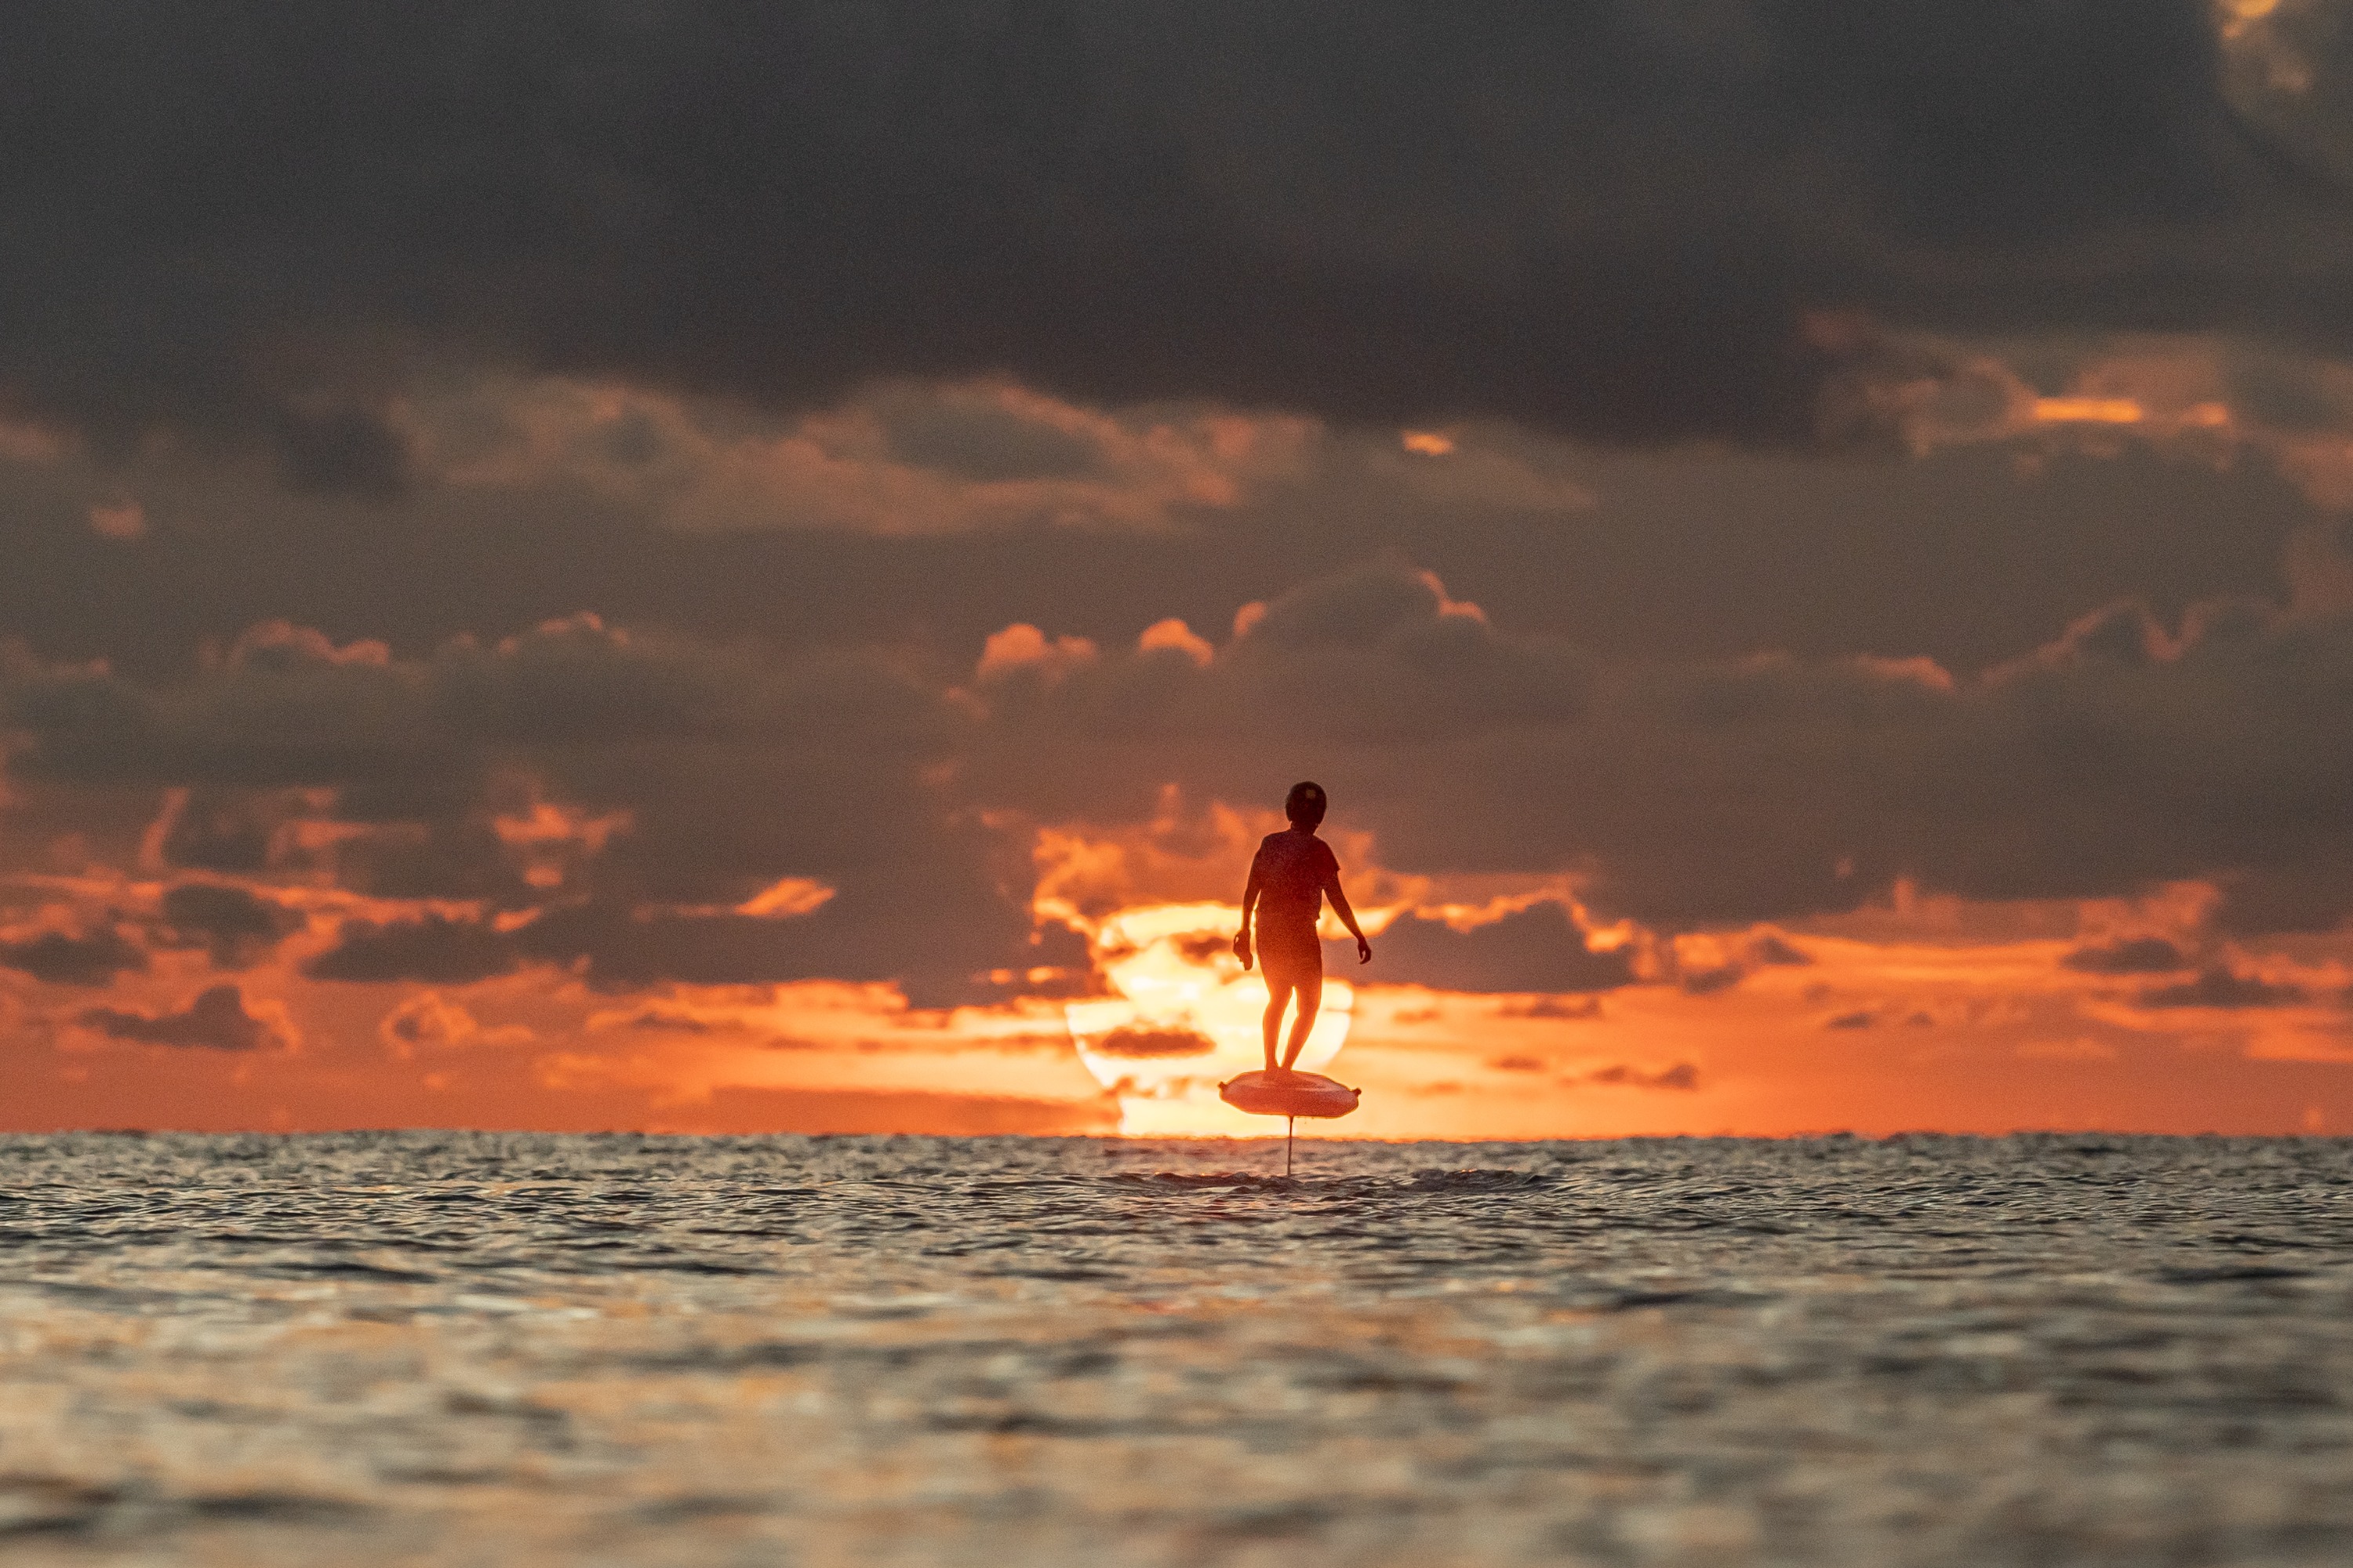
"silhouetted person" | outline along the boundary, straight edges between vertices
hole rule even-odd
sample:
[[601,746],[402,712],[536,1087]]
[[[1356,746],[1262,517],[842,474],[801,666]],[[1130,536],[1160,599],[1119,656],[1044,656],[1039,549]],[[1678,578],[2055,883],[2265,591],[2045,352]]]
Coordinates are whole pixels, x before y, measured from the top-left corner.
[[1314,782],[1301,782],[1291,789],[1283,806],[1291,829],[1265,836],[1254,857],[1242,905],[1242,925],[1232,948],[1246,969],[1252,963],[1252,916],[1257,913],[1257,955],[1271,995],[1263,1021],[1267,1071],[1278,1071],[1276,1046],[1286,1005],[1296,993],[1298,1008],[1279,1070],[1291,1072],[1310,1033],[1320,1005],[1323,976],[1321,945],[1316,930],[1322,898],[1325,897],[1356,942],[1361,964],[1371,961],[1371,950],[1340,885],[1336,856],[1315,832],[1327,810],[1324,790]]

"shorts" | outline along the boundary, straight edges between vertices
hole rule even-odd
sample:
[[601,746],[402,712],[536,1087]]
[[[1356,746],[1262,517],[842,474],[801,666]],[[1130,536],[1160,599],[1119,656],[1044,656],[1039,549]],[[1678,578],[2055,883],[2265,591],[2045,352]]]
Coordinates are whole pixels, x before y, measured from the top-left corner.
[[1257,934],[1257,955],[1266,980],[1294,984],[1312,980],[1320,980],[1322,973],[1321,942],[1313,926],[1300,927],[1261,927]]

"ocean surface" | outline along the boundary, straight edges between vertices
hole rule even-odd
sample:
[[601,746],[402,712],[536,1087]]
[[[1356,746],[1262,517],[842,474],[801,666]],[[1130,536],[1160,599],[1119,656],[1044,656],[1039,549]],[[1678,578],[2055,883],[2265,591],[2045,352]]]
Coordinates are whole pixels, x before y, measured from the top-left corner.
[[2063,1136],[1437,1145],[1303,1144],[1293,1181],[1276,1144],[1068,1140],[389,1134],[311,1137],[75,1136],[0,1138],[0,1560],[16,1564],[2332,1564],[2353,1562],[2353,1143]]

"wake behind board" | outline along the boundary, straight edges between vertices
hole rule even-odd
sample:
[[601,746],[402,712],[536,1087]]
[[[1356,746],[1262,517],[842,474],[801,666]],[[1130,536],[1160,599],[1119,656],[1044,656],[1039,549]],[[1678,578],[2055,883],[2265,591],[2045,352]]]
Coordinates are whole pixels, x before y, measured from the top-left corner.
[[1309,1073],[1253,1071],[1240,1075],[1220,1086],[1220,1097],[1227,1103],[1249,1114],[1304,1118],[1329,1118],[1345,1116],[1357,1108],[1360,1091],[1319,1075]]

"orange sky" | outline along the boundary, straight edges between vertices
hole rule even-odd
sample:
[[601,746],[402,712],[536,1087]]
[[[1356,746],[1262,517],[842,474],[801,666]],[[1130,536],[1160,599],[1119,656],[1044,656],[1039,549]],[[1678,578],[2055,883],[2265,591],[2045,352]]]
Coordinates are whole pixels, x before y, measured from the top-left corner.
[[[54,784],[31,768],[6,802],[16,868],[0,879],[0,1033],[15,1052],[0,1128],[320,1128],[452,1126],[554,1129],[1267,1136],[1274,1128],[1221,1106],[1216,1083],[1255,1064],[1262,986],[1227,953],[1239,885],[1272,810],[1132,778],[1142,763],[1111,753],[1066,765],[1129,790],[1122,808],[1064,820],[913,794],[918,809],[990,837],[934,840],[891,896],[785,869],[832,850],[764,840],[768,787],[753,784],[699,815],[636,779],[595,808],[565,799],[546,765],[496,755],[452,823],[339,815],[337,789],[278,789],[259,868],[240,874],[174,861],[218,810],[188,788]],[[1326,830],[1377,949],[1369,969],[1342,961],[1306,1061],[1365,1089],[1360,1111],[1310,1136],[1446,1139],[2102,1128],[2191,1133],[2353,1133],[2353,930],[2244,935],[2216,881],[2146,882],[2137,897],[1996,901],[1924,894],[1908,875],[1845,913],[1736,924],[1608,918],[1590,870],[1400,872],[1345,800]],[[1016,797],[1056,782],[1031,758],[1097,728],[1089,681],[1255,679],[1340,609],[1406,628],[1391,679],[1475,676],[1415,698],[1437,716],[1535,672],[1575,693],[1576,669],[1501,630],[1429,573],[1394,561],[1240,610],[1222,648],[1174,618],[1150,624],[1129,654],[1017,622],[985,639],[969,686],[946,687],[940,707],[998,726],[1003,748],[917,763],[926,791],[990,766],[1012,769]],[[672,654],[584,615],[430,666],[280,624],[258,627],[159,713],[193,713],[259,758],[311,747],[326,724],[368,737],[373,704],[407,704],[489,663],[528,673],[535,661],[670,672]],[[1715,901],[1760,866],[1773,897],[1840,903],[1843,835],[1869,830],[1869,801],[1813,821],[1803,774],[1782,780],[1778,818],[1758,819],[1762,779],[1702,715],[1714,773],[1656,772],[1675,795],[1634,844]],[[1965,688],[1932,661],[1852,659],[1824,667],[1849,708],[1891,726],[1973,703],[2049,701],[2060,671],[2110,703],[2116,671],[2198,694],[2197,715],[2231,710],[2193,683],[2238,674],[2244,620],[2106,651],[2116,620],[2091,619],[2031,659]],[[993,876],[956,909],[1009,914],[1037,957],[922,993],[891,979],[698,985],[596,967],[649,943],[655,977],[693,972],[677,940],[818,930],[860,899],[867,924],[820,974],[908,964],[966,918],[905,932],[976,841]],[[415,852],[438,830],[496,897],[406,896],[356,891],[403,864],[348,852]],[[709,863],[712,845],[744,842],[769,869],[703,864],[682,898],[643,892],[670,856]],[[600,907],[615,945],[531,948],[533,932]],[[1788,659],[1757,659],[1727,676],[1768,697],[1811,676]],[[2240,792],[2232,732],[2189,731],[2210,777]],[[1920,840],[1957,875],[1975,874],[1957,819]],[[1528,839],[1578,811],[1522,812],[1505,851],[1541,864]],[[2055,837],[2000,846],[2015,876],[2071,848]],[[1535,972],[1585,991],[1498,991],[1494,975]],[[1575,732],[1581,709],[1538,687],[1542,722]],[[2172,797],[2133,777],[2116,800],[2180,812]],[[1506,931],[1555,933],[1534,971],[1512,946]],[[1641,775],[1586,810],[1646,807]],[[1412,936],[1450,986],[1412,981]],[[1378,735],[1410,708],[1385,696],[1364,721]],[[854,831],[867,796],[853,793],[823,830]],[[2281,647],[2337,620],[2271,622]],[[1746,837],[1768,839],[1757,865],[1724,864]],[[1218,715],[1254,699],[1245,687],[1212,688]],[[1475,798],[1444,829],[1482,832]],[[910,998],[969,993],[990,1001],[934,1006]],[[437,755],[396,725],[385,743]],[[1677,821],[1715,835],[1694,853]]]
[[1277,7],[886,9],[848,30],[789,7],[483,7],[465,29],[277,28],[265,49],[215,17],[116,26],[66,0],[21,0],[53,119],[107,130],[37,148],[0,268],[0,1128],[372,1126],[1242,1134],[1213,1085],[1251,1061],[1260,982],[1222,956],[1250,852],[1295,779],[1330,790],[1332,839],[1380,958],[1339,978],[1312,1056],[1366,1092],[1336,1133],[1385,1138],[2060,1128],[2352,1133],[2353,375],[2340,306],[2353,225],[2312,189],[2353,172],[2353,33],[2319,4],[1894,7],[1860,32],[1774,4],[1622,26],[1524,6],[1434,32],[1415,7],[1369,13],[1344,51]]
[[[1231,904],[1150,901],[1134,884],[1157,880],[1182,895],[1219,854],[1178,863],[1062,834],[1040,843],[1041,906],[1068,914],[1092,881],[1131,900],[1097,916],[1092,997],[1039,996],[987,1007],[912,1011],[892,984],[667,987],[613,995],[545,966],[467,985],[328,984],[300,973],[332,928],[323,916],[266,962],[225,978],[198,952],[170,952],[108,993],[109,1016],[170,1020],[222,983],[256,1026],[251,1049],[227,1050],[121,1038],[89,1024],[89,997],[8,975],[0,1018],[24,1046],[0,1121],[9,1130],[106,1128],[308,1129],[432,1126],[698,1132],[1269,1133],[1215,1102],[1208,1086],[1248,1062],[1261,987],[1207,941],[1233,928]],[[1358,1115],[1303,1132],[1384,1139],[2084,1128],[2236,1133],[2353,1132],[2353,1046],[2341,1001],[2353,948],[2337,938],[2227,954],[2200,971],[2108,976],[2067,966],[2068,955],[2150,938],[2186,939],[2212,901],[2211,890],[2187,884],[2139,903],[1992,905],[1911,897],[1835,919],[1659,940],[1636,933],[1644,980],[1596,995],[1473,994],[1378,984],[1379,962],[1334,988],[1346,1041],[1326,1070],[1366,1090]],[[1232,1060],[1082,1061],[1071,1035],[1126,1021],[1227,1033],[1243,1054]],[[1365,842],[1336,831],[1374,927],[1409,906],[1373,902],[1411,885],[1364,863]],[[91,903],[134,912],[155,884],[72,887]],[[2198,993],[2221,973],[2246,991]],[[1228,812],[1227,827],[1246,836],[1259,821]],[[1486,911],[1441,903],[1467,924]]]

